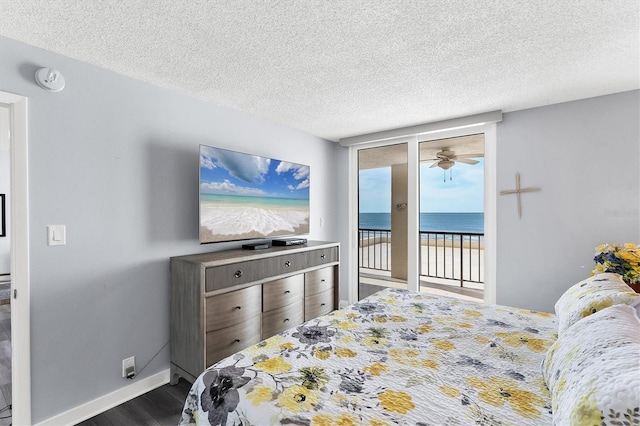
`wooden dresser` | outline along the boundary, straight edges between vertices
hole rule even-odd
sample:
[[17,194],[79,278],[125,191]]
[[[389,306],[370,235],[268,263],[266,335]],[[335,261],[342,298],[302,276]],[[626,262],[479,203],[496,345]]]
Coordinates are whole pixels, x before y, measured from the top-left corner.
[[240,249],[176,257],[171,257],[171,310],[170,339],[171,383],[176,384],[180,376],[193,382],[201,372],[214,363],[227,356],[307,320],[330,312],[339,306],[339,243],[310,241],[302,246],[277,247],[261,250],[246,250]]

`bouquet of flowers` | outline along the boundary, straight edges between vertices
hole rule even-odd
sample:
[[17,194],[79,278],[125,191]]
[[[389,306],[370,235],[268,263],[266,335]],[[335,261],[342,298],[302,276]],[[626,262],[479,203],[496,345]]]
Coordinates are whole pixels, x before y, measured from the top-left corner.
[[597,246],[594,260],[596,264],[594,269],[592,275],[605,272],[616,273],[621,275],[623,280],[628,284],[636,284],[640,283],[640,246],[632,243],[628,243],[623,245],[615,244],[605,244]]

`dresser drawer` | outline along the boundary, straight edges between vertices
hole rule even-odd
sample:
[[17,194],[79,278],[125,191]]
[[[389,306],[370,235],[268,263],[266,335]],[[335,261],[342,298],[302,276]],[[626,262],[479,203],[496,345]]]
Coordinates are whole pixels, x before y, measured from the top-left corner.
[[306,321],[328,313],[334,310],[334,289],[332,288],[327,291],[310,296],[305,297],[305,316],[304,320]]
[[205,291],[209,292],[226,288],[241,284],[249,283],[258,280],[262,275],[267,273],[266,267],[268,266],[265,258],[259,260],[249,261],[206,268],[205,275]]
[[261,341],[261,316],[257,315],[241,323],[226,328],[221,330],[210,332],[206,334],[206,368],[225,357]]
[[206,298],[206,332],[220,329],[245,321],[249,318],[261,314],[261,284],[246,288],[217,295]]
[[291,253],[278,256],[271,258],[272,263],[273,261],[272,269],[276,272],[273,275],[285,274],[296,271],[304,269],[307,267],[307,253]]
[[289,328],[293,327],[302,323],[304,319],[303,304],[303,300],[300,299],[291,304],[262,314],[262,338],[265,339],[281,332]]
[[311,267],[339,261],[338,260],[338,247],[330,247],[323,249],[312,250],[307,253],[307,263],[308,267]]
[[308,296],[324,292],[334,287],[334,267],[331,266],[305,273],[305,296]]
[[262,288],[262,299],[263,297],[262,311],[265,312],[280,308],[290,304],[297,300],[301,300],[304,296],[304,274],[300,274],[271,282],[263,283]]

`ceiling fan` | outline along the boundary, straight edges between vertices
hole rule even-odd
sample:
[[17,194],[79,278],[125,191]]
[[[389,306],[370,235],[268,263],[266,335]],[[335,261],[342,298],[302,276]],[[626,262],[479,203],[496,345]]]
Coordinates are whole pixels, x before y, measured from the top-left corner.
[[[428,159],[424,161],[434,161],[430,168],[439,167],[445,171],[451,169],[455,164],[457,162],[473,165],[477,164],[479,161],[472,158],[484,157],[484,153],[472,154],[464,154],[458,155],[449,148],[443,148],[442,150],[435,154],[435,158]],[[450,172],[450,180],[452,180],[451,171]],[[445,176],[445,182],[446,180],[446,174]]]

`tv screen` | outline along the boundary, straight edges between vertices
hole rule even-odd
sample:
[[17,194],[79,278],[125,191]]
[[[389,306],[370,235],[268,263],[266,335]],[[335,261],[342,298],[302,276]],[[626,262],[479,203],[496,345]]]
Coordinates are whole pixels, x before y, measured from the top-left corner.
[[223,149],[200,145],[200,152],[199,206],[200,216],[200,243],[207,243],[304,234],[308,234],[310,221],[309,192],[309,166]]

